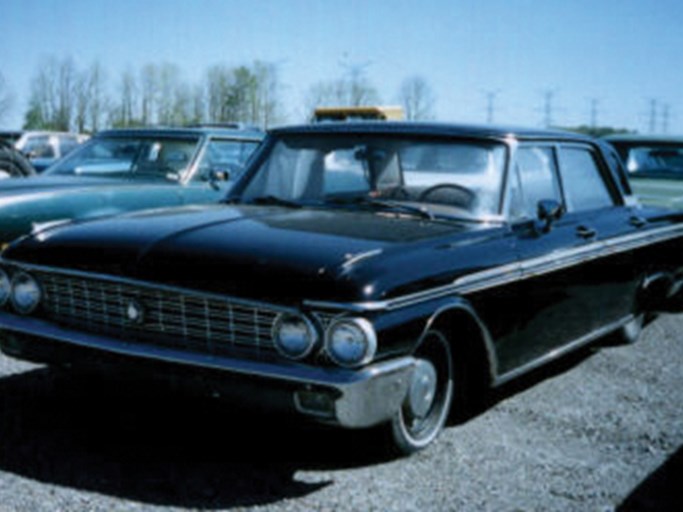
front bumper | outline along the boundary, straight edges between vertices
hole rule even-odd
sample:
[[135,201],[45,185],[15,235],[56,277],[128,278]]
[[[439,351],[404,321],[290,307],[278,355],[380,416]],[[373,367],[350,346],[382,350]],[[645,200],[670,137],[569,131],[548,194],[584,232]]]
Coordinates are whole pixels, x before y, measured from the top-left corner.
[[43,320],[0,312],[0,349],[8,355],[22,359],[46,362],[78,363],[86,351],[91,357],[94,352],[106,363],[106,358],[121,356],[132,361],[153,361],[181,367],[208,370],[219,377],[225,376],[225,380],[248,389],[249,393],[232,393],[243,402],[273,402],[273,396],[286,397],[287,403],[278,404],[323,422],[350,428],[370,427],[388,420],[398,411],[407,393],[414,366],[414,359],[408,356],[377,363],[356,370],[312,366],[290,362],[277,363],[243,358],[238,359],[148,345],[65,329]]

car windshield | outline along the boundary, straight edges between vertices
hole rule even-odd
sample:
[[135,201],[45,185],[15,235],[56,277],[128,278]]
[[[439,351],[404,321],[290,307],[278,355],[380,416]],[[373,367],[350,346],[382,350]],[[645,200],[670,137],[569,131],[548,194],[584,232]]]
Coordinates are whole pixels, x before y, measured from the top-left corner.
[[649,144],[629,147],[625,159],[628,171],[632,173],[653,172],[671,172],[683,174],[683,144]]
[[349,204],[398,205],[397,211],[408,212],[412,209],[438,215],[477,218],[491,217],[499,214],[503,172],[506,152],[504,145],[496,143],[477,143],[461,140],[368,136],[306,136],[286,136],[275,142],[268,155],[243,190],[242,202],[257,202],[342,205]]
[[131,179],[144,179],[155,178],[173,180],[179,179],[191,163],[200,141],[199,137],[176,138],[126,137],[98,137],[91,140],[48,169],[44,174],[59,175],[73,175],[103,177],[121,177]]

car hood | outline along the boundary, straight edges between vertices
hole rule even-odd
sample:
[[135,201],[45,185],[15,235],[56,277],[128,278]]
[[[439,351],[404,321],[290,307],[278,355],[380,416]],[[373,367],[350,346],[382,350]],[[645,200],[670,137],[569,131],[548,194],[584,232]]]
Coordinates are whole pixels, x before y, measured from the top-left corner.
[[48,229],[14,244],[5,253],[4,258],[39,265],[93,272],[278,302],[297,302],[302,299],[350,301],[380,300],[400,292],[405,285],[420,280],[429,280],[433,286],[435,275],[450,280],[442,271],[453,266],[452,258],[444,258],[444,251],[494,235],[480,226],[471,223],[437,222],[390,214],[341,210],[293,209],[269,207],[210,205],[186,207],[131,214],[92,222],[86,222]]
[[91,187],[114,184],[119,184],[123,186],[139,185],[141,180],[137,178],[134,180],[124,180],[120,178],[91,177],[48,175],[40,175],[26,178],[21,178],[5,180],[0,180],[0,198],[22,194],[35,194],[44,191],[61,190],[67,188],[79,188]]

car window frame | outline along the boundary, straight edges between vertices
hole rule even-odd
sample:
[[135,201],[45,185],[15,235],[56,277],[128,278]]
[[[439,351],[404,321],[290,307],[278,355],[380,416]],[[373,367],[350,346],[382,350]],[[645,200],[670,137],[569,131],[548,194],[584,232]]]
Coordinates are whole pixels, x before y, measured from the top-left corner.
[[[565,212],[571,214],[598,211],[602,209],[624,206],[626,203],[620,187],[615,181],[601,149],[598,145],[580,141],[521,140],[516,142],[513,149],[510,153],[508,168],[504,185],[504,201],[502,211],[503,216],[511,225],[524,224],[538,219],[536,218],[512,218],[510,214],[511,200],[511,181],[515,175],[519,181],[520,177],[516,165],[517,153],[520,149],[528,147],[551,147],[555,169],[554,174],[559,187],[561,199],[561,205]],[[564,180],[559,154],[561,147],[585,149],[592,155],[601,178],[612,200],[612,205],[601,208],[568,212]]]
[[557,149],[558,144],[554,141],[532,141],[519,141],[515,144],[514,151],[511,151],[508,167],[508,178],[505,184],[504,197],[505,197],[502,214],[507,221],[513,225],[520,224],[525,224],[537,220],[537,216],[531,217],[526,217],[512,218],[510,213],[511,203],[511,196],[512,178],[516,179],[523,186],[517,165],[517,156],[520,149],[533,148],[549,148],[551,152],[553,167],[553,176],[560,194],[560,202],[562,207],[566,209],[566,203],[564,189],[559,170],[559,165]]
[[[558,173],[562,182],[563,200],[563,205],[566,213],[576,213],[591,212],[623,205],[623,194],[618,186],[614,181],[608,166],[600,149],[590,144],[578,142],[563,142],[556,145],[556,157],[558,164]],[[560,153],[564,149],[577,149],[587,151],[593,159],[598,172],[599,177],[601,178],[607,192],[612,200],[612,204],[590,209],[569,210],[566,198],[566,189],[564,185],[564,175]]]
[[180,181],[181,185],[186,185],[192,182],[200,182],[205,181],[199,174],[199,165],[207,151],[210,143],[215,141],[222,142],[233,142],[252,143],[256,146],[245,162],[244,168],[247,169],[250,161],[262,143],[262,139],[246,137],[235,136],[216,134],[203,134],[200,138],[198,150],[196,151],[187,171]]

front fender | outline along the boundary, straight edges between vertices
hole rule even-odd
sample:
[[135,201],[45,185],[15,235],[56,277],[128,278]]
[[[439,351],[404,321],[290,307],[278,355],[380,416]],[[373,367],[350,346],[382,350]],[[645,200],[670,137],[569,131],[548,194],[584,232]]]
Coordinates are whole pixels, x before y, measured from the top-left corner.
[[488,329],[481,319],[472,305],[465,298],[458,296],[448,296],[409,306],[378,313],[372,320],[378,333],[379,357],[411,354],[415,352],[427,332],[436,326],[443,331],[453,344],[456,355],[460,343],[463,350],[470,350],[473,346],[466,346],[467,343],[475,344],[485,357],[491,383],[495,380],[497,373],[497,360],[493,342]]

